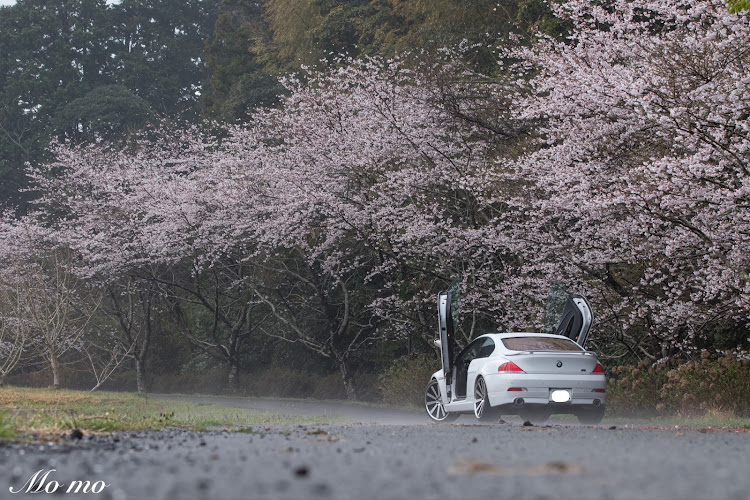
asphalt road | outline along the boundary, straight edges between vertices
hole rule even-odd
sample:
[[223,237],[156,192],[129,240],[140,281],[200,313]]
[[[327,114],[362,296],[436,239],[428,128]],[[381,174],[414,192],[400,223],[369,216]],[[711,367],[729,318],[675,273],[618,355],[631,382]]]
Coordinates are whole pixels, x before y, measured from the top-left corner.
[[[465,416],[452,425],[431,424],[417,413],[345,405],[324,405],[327,414],[365,410],[367,422],[343,425],[259,428],[252,433],[166,431],[145,433],[117,433],[107,436],[85,436],[80,441],[68,437],[49,443],[0,443],[0,500],[30,496],[19,492],[33,473],[50,471],[44,486],[51,490],[60,482],[55,498],[157,499],[191,500],[314,499],[597,499],[644,500],[724,499],[745,500],[750,499],[750,434],[725,431],[633,428],[607,425],[595,427],[561,424],[527,428],[518,421],[507,424],[477,425]],[[319,416],[320,403],[257,400],[235,401],[235,405],[256,404],[275,411],[287,405]],[[100,493],[65,493],[73,480],[88,481]],[[416,419],[405,425],[394,421],[398,418]],[[44,498],[47,493],[37,493],[35,498]]]

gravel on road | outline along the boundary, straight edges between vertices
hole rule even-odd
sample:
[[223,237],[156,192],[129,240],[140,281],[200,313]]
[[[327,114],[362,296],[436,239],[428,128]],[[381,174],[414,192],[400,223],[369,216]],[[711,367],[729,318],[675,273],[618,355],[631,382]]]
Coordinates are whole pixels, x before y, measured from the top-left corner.
[[[86,435],[81,439],[65,438],[27,443],[0,442],[0,500],[27,497],[25,485],[32,475],[48,473],[42,488],[57,489],[56,498],[213,500],[294,499],[455,499],[474,498],[511,499],[666,499],[720,499],[743,500],[750,498],[750,433],[642,429],[614,426],[524,426],[520,424],[467,425],[459,419],[459,424],[389,425],[367,424],[258,428],[248,432],[194,432],[175,429],[156,432],[118,432],[108,435]],[[89,481],[89,492],[77,492],[65,493],[73,481]]]

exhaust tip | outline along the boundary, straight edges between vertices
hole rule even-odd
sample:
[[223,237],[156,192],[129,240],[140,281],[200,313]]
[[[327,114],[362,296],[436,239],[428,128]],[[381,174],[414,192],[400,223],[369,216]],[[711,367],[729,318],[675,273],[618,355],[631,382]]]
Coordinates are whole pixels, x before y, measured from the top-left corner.
[[593,404],[594,407],[599,407],[601,405],[601,401],[598,399],[594,399]]
[[524,405],[524,399],[522,398],[516,398],[514,401],[514,403],[516,406],[520,406]]

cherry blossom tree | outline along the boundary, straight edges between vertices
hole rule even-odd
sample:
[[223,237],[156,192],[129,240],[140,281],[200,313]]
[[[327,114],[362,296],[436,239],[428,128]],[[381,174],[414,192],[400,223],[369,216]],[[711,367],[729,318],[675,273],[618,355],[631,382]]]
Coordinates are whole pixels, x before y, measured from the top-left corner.
[[[460,341],[488,330],[540,329],[545,295],[551,284],[560,281],[593,298],[598,320],[593,344],[610,356],[669,357],[711,344],[711,329],[720,324],[745,324],[750,303],[747,253],[748,205],[748,21],[714,0],[682,4],[667,0],[594,3],[575,0],[555,7],[557,16],[570,20],[571,37],[563,41],[544,38],[503,53],[501,74],[493,80],[466,69],[454,56],[350,60],[323,72],[308,71],[284,81],[288,91],[277,109],[257,111],[246,124],[231,127],[215,138],[198,129],[166,130],[117,151],[103,144],[56,148],[56,162],[31,172],[41,193],[37,215],[76,256],[76,272],[109,287],[138,282],[113,296],[124,319],[143,290],[157,290],[175,324],[197,348],[227,365],[230,383],[235,385],[244,342],[256,331],[301,344],[336,363],[349,397],[356,397],[351,362],[357,349],[385,338],[432,338],[436,293],[456,282],[461,294]],[[123,333],[133,325],[121,321]]]
[[[505,122],[508,114],[497,113],[493,121],[484,119],[469,106],[499,110],[511,98],[505,85],[492,84],[457,65],[441,61],[415,68],[401,59],[351,62],[335,72],[307,76],[303,82],[287,82],[291,93],[282,110],[272,115],[270,136],[284,138],[265,153],[275,160],[268,186],[286,195],[275,197],[269,233],[277,240],[303,245],[309,257],[318,260],[328,273],[339,267],[365,269],[365,276],[377,283],[371,304],[372,312],[407,330],[429,323],[432,336],[435,293],[458,277],[464,278],[464,310],[483,315],[488,323],[521,324],[526,305],[515,306],[513,300],[498,300],[498,293],[508,285],[514,244],[505,237],[503,226],[496,224],[505,207],[488,196],[496,186],[493,159],[494,150],[513,140],[519,132]],[[476,333],[476,317],[467,323],[467,339]],[[306,228],[316,228],[316,240],[306,239]]]
[[747,252],[750,216],[748,197],[750,148],[748,120],[750,78],[748,74],[750,30],[746,16],[730,14],[724,2],[709,0],[686,4],[669,0],[645,1],[612,1],[602,5],[584,0],[567,2],[556,8],[556,14],[569,20],[575,28],[569,40],[540,39],[533,47],[511,53],[523,62],[513,68],[516,72],[538,71],[531,78],[531,97],[517,101],[516,112],[523,118],[539,121],[537,148],[517,161],[510,178],[527,180],[531,188],[512,199],[516,206],[530,211],[523,233],[536,250],[525,257],[537,267],[555,261],[570,270],[568,279],[597,292],[597,308],[612,326],[607,331],[630,352],[658,359],[711,344],[706,338],[712,327],[720,323],[747,324],[750,286]]
[[0,251],[7,266],[4,272],[7,282],[8,270],[14,276],[17,308],[16,321],[26,323],[30,332],[29,340],[31,348],[49,364],[53,376],[52,387],[60,388],[60,371],[64,356],[71,352],[79,350],[82,337],[99,302],[98,296],[85,286],[73,271],[72,254],[66,249],[57,245],[48,230],[36,224],[33,219],[24,218],[16,221],[3,220],[0,235]]
[[[142,371],[151,335],[150,306],[157,292],[179,329],[191,343],[206,354],[227,364],[230,387],[237,385],[240,355],[244,343],[252,332],[253,295],[243,286],[253,268],[238,251],[244,248],[245,240],[227,242],[221,235],[211,232],[211,225],[219,219],[211,214],[223,203],[215,174],[225,175],[213,167],[212,161],[222,162],[219,153],[208,153],[213,143],[196,128],[178,131],[169,128],[141,138],[124,151],[105,146],[57,147],[57,161],[31,173],[44,194],[38,202],[40,213],[64,214],[54,222],[58,237],[80,255],[78,273],[91,278],[110,290],[112,312],[120,325],[123,339],[137,344],[134,354],[140,382],[139,391],[144,389]],[[135,300],[147,305],[135,321]],[[218,232],[227,227],[222,221]]]
[[[276,335],[299,342],[337,362],[349,394],[354,397],[347,364],[352,352],[376,337],[409,333],[431,337],[435,293],[463,275],[465,309],[471,312],[465,340],[476,334],[477,318],[494,323],[497,315],[518,323],[520,308],[495,300],[510,275],[512,246],[494,222],[503,207],[487,204],[486,185],[492,170],[491,153],[501,136],[512,137],[511,131],[499,131],[500,125],[471,108],[508,100],[501,91],[458,66],[434,62],[414,71],[404,60],[350,61],[338,70],[286,81],[290,93],[280,109],[257,113],[249,126],[233,128],[220,143],[190,130],[118,151],[102,146],[58,147],[56,163],[31,173],[44,195],[39,205],[48,213],[67,214],[57,224],[64,241],[82,255],[83,273],[111,280],[124,273],[164,285],[176,324],[196,346],[236,367],[239,346],[251,331],[250,311],[263,305],[276,321]],[[200,332],[184,305],[203,308],[212,318],[212,326]],[[313,339],[290,315],[290,310],[316,325]],[[304,277],[282,292],[277,285],[295,277]],[[171,271],[153,274],[154,265]],[[459,98],[470,90],[477,98]]]

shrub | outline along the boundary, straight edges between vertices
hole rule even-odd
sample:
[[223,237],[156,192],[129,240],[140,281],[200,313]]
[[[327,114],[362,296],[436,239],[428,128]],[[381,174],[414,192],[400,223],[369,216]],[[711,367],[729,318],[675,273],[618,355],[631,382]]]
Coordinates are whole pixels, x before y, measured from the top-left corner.
[[439,369],[440,363],[436,360],[434,355],[421,355],[414,357],[404,357],[397,360],[390,366],[380,378],[380,386],[382,397],[384,402],[391,404],[421,408],[424,402],[424,391],[430,379],[431,374]]
[[333,400],[341,395],[335,390],[339,385],[343,394],[343,385],[340,381],[340,377],[334,377],[326,384],[319,383],[322,377],[299,371],[276,367],[273,367],[263,371],[243,374],[241,378],[241,386],[244,393],[250,396],[257,396],[304,398],[322,397],[327,393]]
[[699,359],[680,363],[663,363],[655,364],[645,361],[636,366],[622,366],[613,368],[608,387],[608,407],[616,414],[625,416],[639,414],[684,415],[704,415],[710,413],[718,413],[744,417],[750,416],[750,399],[746,398],[750,390],[750,360],[745,356],[733,352],[718,357],[704,352]]

